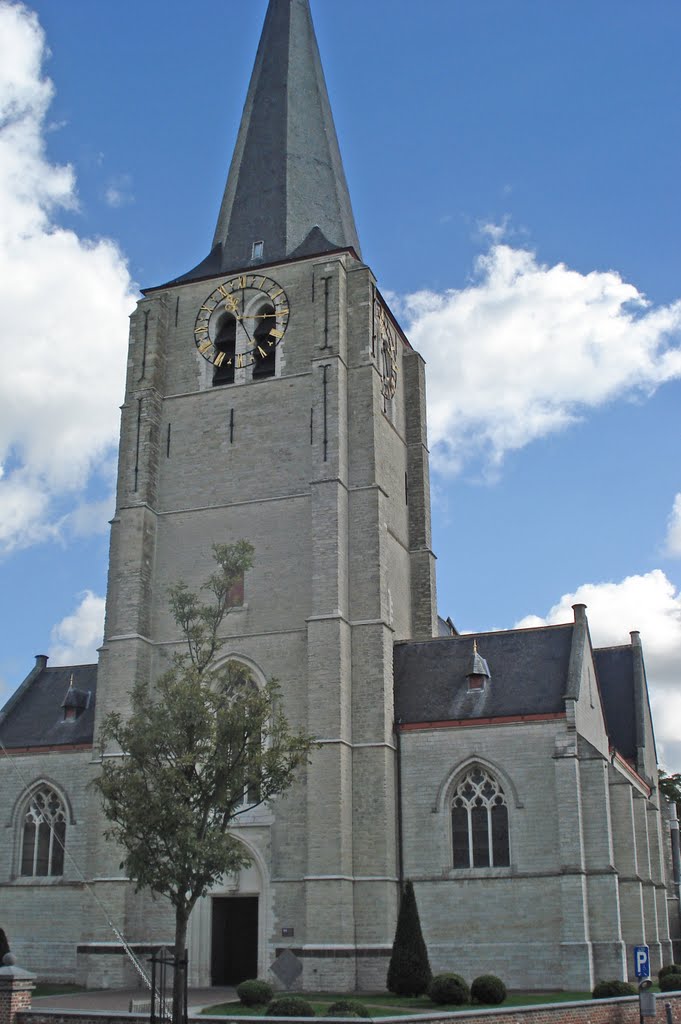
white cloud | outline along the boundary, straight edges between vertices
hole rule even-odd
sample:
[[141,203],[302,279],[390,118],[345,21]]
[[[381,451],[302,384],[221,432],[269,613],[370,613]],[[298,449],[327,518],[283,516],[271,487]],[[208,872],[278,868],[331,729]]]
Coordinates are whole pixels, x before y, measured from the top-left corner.
[[5,468],[0,480],[0,551],[25,546],[59,533],[68,516],[54,512],[54,500],[67,498],[77,506],[95,469],[116,442],[126,354],[127,318],[135,302],[124,257],[111,240],[85,240],[55,224],[57,210],[77,206],[74,170],[49,163],[45,151],[45,119],[54,88],[41,72],[46,52],[44,36],[35,15],[22,5],[0,1],[0,300],[0,463]]
[[630,576],[619,582],[582,584],[573,594],[566,594],[542,617],[531,614],[517,623],[518,628],[572,621],[572,604],[586,603],[590,630],[594,646],[608,646],[630,643],[629,631],[640,630],[651,697],[660,760],[674,771],[681,771],[681,698],[679,691],[681,672],[681,594],[661,570],[655,569],[646,574]]
[[73,614],[66,617],[52,629],[49,656],[56,664],[85,664],[97,662],[97,649],[101,644],[103,635],[105,600],[87,590],[83,595],[80,603]]
[[422,291],[405,296],[400,303],[410,339],[428,363],[429,430],[434,467],[446,472],[458,472],[465,462],[476,459],[494,470],[508,453],[575,422],[587,411],[619,397],[651,393],[662,383],[681,376],[681,300],[667,307],[652,307],[642,294],[613,271],[582,274],[561,264],[550,267],[539,263],[534,252],[500,243],[500,229],[486,224],[485,233],[493,239],[489,250],[478,258],[474,279],[466,288],[442,292]]
[[666,553],[673,557],[681,557],[681,492],[675,496],[672,512],[669,517],[667,526],[666,547]]

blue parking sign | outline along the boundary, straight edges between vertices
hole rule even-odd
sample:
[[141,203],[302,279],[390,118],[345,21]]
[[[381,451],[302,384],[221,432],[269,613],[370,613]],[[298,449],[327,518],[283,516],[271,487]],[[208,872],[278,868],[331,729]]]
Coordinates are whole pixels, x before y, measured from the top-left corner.
[[650,978],[650,963],[649,948],[646,944],[634,947],[634,967],[635,977],[640,980]]

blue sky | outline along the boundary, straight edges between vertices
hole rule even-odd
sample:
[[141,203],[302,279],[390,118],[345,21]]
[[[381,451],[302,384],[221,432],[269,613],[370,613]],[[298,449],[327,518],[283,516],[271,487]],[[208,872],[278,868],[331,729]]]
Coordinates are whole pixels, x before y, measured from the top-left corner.
[[[595,643],[625,643],[631,629],[641,629],[663,761],[681,770],[681,593],[681,476],[678,439],[681,433],[681,111],[681,9],[675,0],[551,3],[538,0],[423,0],[417,5],[385,0],[311,1],[365,259],[428,363],[434,531],[440,610],[465,631],[570,619],[573,600],[585,600]],[[118,407],[122,398],[128,313],[139,287],[163,282],[194,266],[209,247],[264,13],[266,0],[95,4],[88,0],[19,4],[0,0],[0,559],[3,641],[0,653],[0,703],[27,672],[38,651],[63,659],[91,658],[101,626]]]

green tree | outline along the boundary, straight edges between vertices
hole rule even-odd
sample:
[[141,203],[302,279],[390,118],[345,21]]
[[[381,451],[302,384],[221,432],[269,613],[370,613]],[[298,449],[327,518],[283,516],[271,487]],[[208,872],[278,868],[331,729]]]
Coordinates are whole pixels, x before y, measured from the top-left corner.
[[402,892],[395,935],[387,978],[387,989],[397,995],[416,996],[423,994],[427,990],[432,978],[427,949],[423,936],[412,881],[407,881]]
[[669,776],[664,770],[658,769],[658,782],[661,793],[665,796],[668,801],[676,804],[677,812],[678,817],[681,819],[681,773],[676,773]]
[[[216,667],[215,660],[225,641],[219,631],[230,610],[230,591],[253,563],[253,547],[243,540],[234,545],[213,545],[216,568],[196,595],[182,581],[170,589],[169,607],[184,639],[184,648],[152,688],[140,681],[131,690],[131,713],[125,717],[116,711],[105,716],[99,737],[102,754],[113,745],[124,755],[103,758],[101,774],[93,783],[101,795],[105,815],[110,825],[105,834],[120,844],[124,852],[122,866],[137,887],[169,899],[175,911],[175,956],[185,957],[188,918],[197,900],[222,876],[250,862],[244,847],[227,830],[241,812],[283,793],[293,783],[297,769],[308,761],[313,740],[302,732],[292,732],[280,706],[276,681],[258,687],[245,667],[233,661]],[[180,1020],[182,973],[176,969],[173,997],[173,1020]]]

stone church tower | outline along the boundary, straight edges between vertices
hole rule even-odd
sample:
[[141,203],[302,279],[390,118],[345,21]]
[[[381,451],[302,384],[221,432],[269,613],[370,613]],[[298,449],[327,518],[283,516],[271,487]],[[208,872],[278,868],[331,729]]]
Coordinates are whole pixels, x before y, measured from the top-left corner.
[[[226,623],[225,655],[248,664],[256,679],[278,678],[288,719],[322,742],[300,784],[271,810],[244,813],[236,830],[254,856],[254,866],[208,906],[198,908],[188,936],[196,982],[208,983],[217,932],[258,935],[257,969],[263,975],[279,949],[292,946],[304,964],[304,984],[344,988],[382,986],[395,923],[397,896],[393,641],[433,636],[436,628],[434,561],[430,548],[430,516],[423,360],[409,345],[380,295],[372,271],[363,263],[307,0],[270,0],[211,251],[199,266],[166,285],[146,289],[132,320],[125,401],[123,405],[116,512],[112,527],[105,635],[98,671],[97,720],[114,708],[124,710],[132,681],[157,678],[181,639],[168,611],[167,588],[181,577],[195,590],[211,570],[211,545],[246,539],[254,545],[257,560]],[[118,853],[99,840],[92,845],[92,873],[103,896],[137,941],[167,939],[171,929],[131,925],[128,885],[118,880]],[[104,933],[97,927],[87,943],[93,951]],[[230,980],[213,965],[213,980]]]
[[622,647],[594,648],[584,606],[575,605],[573,623],[463,635],[437,617],[431,534],[423,359],[411,348],[363,263],[307,0],[270,0],[211,251],[198,266],[168,283],[146,289],[132,320],[115,515],[112,524],[105,635],[98,665],[52,667],[42,655],[0,713],[0,922],[23,966],[47,978],[101,987],[128,986],[137,979],[125,946],[142,958],[174,938],[169,902],[138,894],[120,869],[121,852],[102,838],[105,822],[90,783],[100,769],[96,732],[108,710],[126,711],[133,682],[154,683],[183,641],[168,609],[168,587],[181,578],[195,591],[213,569],[211,545],[248,539],[256,551],[255,565],[234,590],[220,657],[245,664],[257,684],[276,676],[290,723],[319,739],[310,764],[289,792],[270,806],[245,807],[232,831],[251,855],[250,867],[223,879],[196,906],[188,924],[191,986],[264,977],[280,952],[291,949],[302,972],[295,987],[329,991],[384,990],[401,880],[412,879],[433,970],[499,974],[512,989],[588,991],[599,978],[631,977],[633,947],[648,943],[654,972],[672,956],[668,919],[679,921],[678,890],[667,890],[655,744],[641,641],[636,630]]

